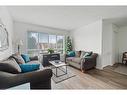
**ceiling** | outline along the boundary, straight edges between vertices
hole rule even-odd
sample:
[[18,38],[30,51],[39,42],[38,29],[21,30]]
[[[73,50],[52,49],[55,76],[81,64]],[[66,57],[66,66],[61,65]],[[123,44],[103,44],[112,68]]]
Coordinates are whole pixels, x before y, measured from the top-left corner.
[[10,13],[15,21],[19,21],[22,22],[35,24],[45,26],[62,29],[68,30],[72,30],[88,24],[93,22],[94,21],[101,19],[108,19],[115,24],[119,26],[127,25],[127,6],[9,6],[8,8]]

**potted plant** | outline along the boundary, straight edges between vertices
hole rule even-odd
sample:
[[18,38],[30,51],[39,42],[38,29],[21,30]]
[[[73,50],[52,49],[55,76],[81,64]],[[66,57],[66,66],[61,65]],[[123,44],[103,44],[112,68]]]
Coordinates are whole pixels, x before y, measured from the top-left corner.
[[50,54],[54,53],[54,51],[51,47],[50,49],[49,47],[48,52]]

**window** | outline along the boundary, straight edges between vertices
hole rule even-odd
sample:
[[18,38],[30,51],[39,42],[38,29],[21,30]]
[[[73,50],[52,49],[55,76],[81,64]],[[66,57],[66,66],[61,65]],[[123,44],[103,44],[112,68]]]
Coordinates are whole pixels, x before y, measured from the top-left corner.
[[49,35],[49,48],[51,48],[55,50],[56,50],[56,35]]
[[61,53],[63,53],[63,47],[64,37],[62,36],[57,36],[57,51]]
[[28,49],[37,49],[38,47],[37,48],[38,44],[38,33],[34,32],[28,32]]
[[43,50],[47,50],[48,48],[48,34],[43,33],[39,33],[39,49]]
[[63,53],[64,48],[63,44],[64,46],[63,42],[64,44],[64,36],[56,35],[50,35],[45,33],[37,32],[28,32],[28,37],[27,35],[28,39],[27,37],[28,40],[27,43],[28,41],[27,48],[28,46],[27,50],[28,48],[28,53],[32,53],[31,52],[35,53],[36,51],[36,53],[40,51],[48,51],[46,50],[50,48],[54,49],[54,51],[61,53]]

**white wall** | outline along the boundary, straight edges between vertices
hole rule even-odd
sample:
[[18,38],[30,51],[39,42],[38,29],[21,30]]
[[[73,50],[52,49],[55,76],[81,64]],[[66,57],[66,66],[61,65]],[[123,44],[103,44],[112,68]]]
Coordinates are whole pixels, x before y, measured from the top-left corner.
[[117,62],[118,62],[118,46],[117,42],[118,43],[117,39],[118,27],[115,25],[106,20],[99,20],[97,21],[92,23],[88,25],[81,27],[80,28],[75,30],[71,32],[71,35],[73,39],[73,45],[75,46],[73,46],[75,50],[80,50],[91,51],[95,52],[99,54],[99,57],[97,63],[97,67],[95,68],[102,69],[106,66],[111,65],[112,65]]
[[122,63],[122,56],[123,52],[127,52],[127,26],[123,26],[125,27],[120,27],[118,31],[119,31],[117,34],[118,39],[117,37],[118,45],[118,50],[119,58],[119,62]]
[[117,37],[116,35],[118,31],[118,30],[117,26],[113,24],[108,22],[109,21],[103,20],[103,24],[102,35],[102,67],[106,67],[105,66],[116,64],[114,63],[118,62],[118,52],[117,43],[117,39],[116,41]]
[[13,40],[14,42],[13,41],[14,45],[14,50],[16,53],[17,49],[17,45],[15,44],[17,40],[21,40],[19,39],[23,40],[23,45],[21,49],[22,51],[22,53],[27,53],[27,31],[31,31],[42,32],[51,34],[64,35],[68,35],[69,32],[64,30],[51,28],[37,25],[31,24],[20,22],[14,22],[14,34],[15,36]]
[[118,46],[119,48],[118,41],[118,31],[119,27],[117,27],[117,26],[113,24],[112,26],[113,30],[113,42],[112,46],[113,44],[112,50],[113,48],[113,61],[112,59],[113,64],[116,63],[118,63]]
[[112,65],[112,24],[108,23],[107,22],[103,20],[103,24],[102,35],[102,58],[101,56],[102,60],[102,67],[104,67],[108,65]]
[[8,49],[4,51],[0,51],[0,60],[2,60],[8,57],[12,54],[12,43],[13,29],[13,21],[6,7],[0,7],[0,18],[3,23],[6,27],[9,34],[9,48]]
[[88,51],[92,51],[99,54],[99,55],[97,63],[97,68],[101,69],[102,65],[101,67],[101,57],[102,45],[101,47],[102,43],[102,20],[99,20],[90,24],[79,28],[73,31],[71,31],[71,35],[73,40],[74,50],[81,50]]

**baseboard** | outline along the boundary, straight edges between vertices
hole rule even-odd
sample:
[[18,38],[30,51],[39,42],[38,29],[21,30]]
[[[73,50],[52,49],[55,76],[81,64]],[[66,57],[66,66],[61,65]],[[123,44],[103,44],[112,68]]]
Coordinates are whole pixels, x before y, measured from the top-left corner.
[[94,68],[101,70],[103,70],[103,67],[97,67],[97,66]]

